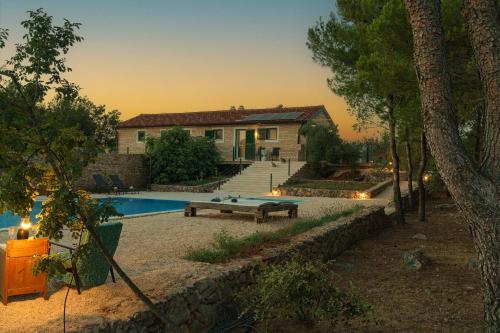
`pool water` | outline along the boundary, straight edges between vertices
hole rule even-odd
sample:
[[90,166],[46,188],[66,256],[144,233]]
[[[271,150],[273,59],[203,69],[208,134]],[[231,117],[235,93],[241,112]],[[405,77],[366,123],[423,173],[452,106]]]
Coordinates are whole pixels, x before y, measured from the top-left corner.
[[[176,211],[183,210],[187,202],[186,201],[168,200],[148,199],[144,199],[121,197],[115,197],[111,198],[100,198],[96,200],[101,202],[108,201],[117,211],[125,216],[162,212]],[[19,225],[20,221],[20,217],[9,212],[0,215],[0,229]],[[32,222],[37,220],[36,216],[41,211],[42,205],[42,201],[36,201],[34,206],[30,214],[30,218]]]

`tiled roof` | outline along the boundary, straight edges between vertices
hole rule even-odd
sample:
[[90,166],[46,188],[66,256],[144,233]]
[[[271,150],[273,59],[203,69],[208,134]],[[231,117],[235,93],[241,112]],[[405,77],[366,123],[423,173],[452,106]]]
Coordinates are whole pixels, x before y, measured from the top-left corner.
[[[121,122],[117,128],[134,128],[151,127],[174,126],[232,125],[256,123],[291,123],[295,122],[303,123],[310,119],[319,112],[326,111],[323,105],[317,106],[291,107],[280,107],[260,109],[228,110],[212,111],[177,113],[147,114],[141,114],[128,120]],[[297,112],[302,114],[295,119],[277,119],[253,121],[246,121],[243,119],[250,115],[261,114],[286,113],[292,112]]]

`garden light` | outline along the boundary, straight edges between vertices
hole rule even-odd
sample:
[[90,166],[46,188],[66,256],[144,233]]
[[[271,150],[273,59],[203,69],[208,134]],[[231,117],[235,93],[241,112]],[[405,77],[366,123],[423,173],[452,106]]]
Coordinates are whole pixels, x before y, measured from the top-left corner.
[[370,198],[370,196],[368,192],[356,192],[354,198],[357,199],[361,200],[365,200]]
[[423,179],[424,183],[428,183],[430,181],[431,177],[429,174],[425,174],[423,177]]

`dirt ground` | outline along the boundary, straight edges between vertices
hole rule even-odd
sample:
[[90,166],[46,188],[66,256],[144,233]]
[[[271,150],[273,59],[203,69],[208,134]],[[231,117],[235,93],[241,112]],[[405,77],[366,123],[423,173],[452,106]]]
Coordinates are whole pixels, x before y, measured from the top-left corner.
[[[345,288],[350,281],[358,289],[358,293],[374,306],[372,317],[377,320],[369,320],[368,323],[354,322],[351,327],[331,327],[324,323],[317,327],[308,329],[296,324],[280,323],[277,332],[384,332],[482,332],[483,319],[479,272],[477,268],[470,267],[470,261],[474,256],[473,246],[467,227],[449,200],[435,200],[428,204],[428,221],[424,223],[419,222],[413,213],[407,216],[407,225],[393,227],[385,230],[375,237],[358,243],[335,260],[334,269]],[[406,268],[402,260],[402,252],[422,248],[425,255],[433,261],[428,267],[418,270]],[[412,239],[417,234],[424,234],[428,240]]]

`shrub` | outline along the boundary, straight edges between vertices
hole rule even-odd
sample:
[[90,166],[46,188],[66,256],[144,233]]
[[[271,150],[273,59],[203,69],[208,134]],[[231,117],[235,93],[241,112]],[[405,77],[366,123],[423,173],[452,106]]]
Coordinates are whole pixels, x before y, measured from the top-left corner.
[[287,263],[268,266],[256,279],[256,283],[242,290],[237,296],[245,312],[254,314],[255,319],[261,322],[266,330],[273,319],[286,320],[295,320],[307,327],[312,326],[322,320],[329,320],[332,324],[340,320],[348,321],[354,317],[366,315],[371,310],[371,306],[353,292],[344,292],[335,286],[336,277],[330,268],[325,264],[318,261],[307,261],[296,258]]
[[179,127],[163,132],[160,138],[148,138],[146,149],[146,163],[151,162],[151,173],[152,181],[158,184],[168,184],[186,181],[198,180],[210,177],[216,175],[217,171],[217,166],[221,160],[220,153],[213,140],[203,137],[191,137],[188,132]]

